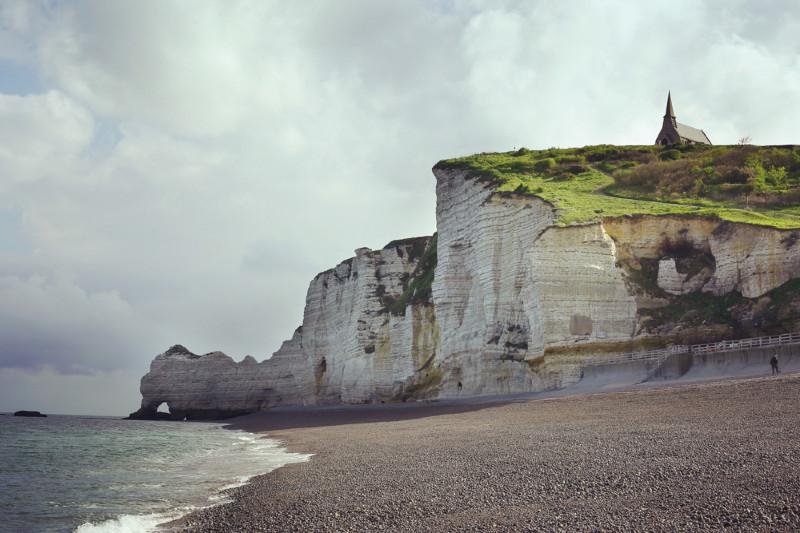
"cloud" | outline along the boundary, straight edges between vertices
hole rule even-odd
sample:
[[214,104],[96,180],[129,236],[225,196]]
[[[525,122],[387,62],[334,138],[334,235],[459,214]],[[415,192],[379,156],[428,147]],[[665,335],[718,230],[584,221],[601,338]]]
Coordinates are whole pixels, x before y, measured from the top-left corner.
[[42,95],[21,96],[0,94],[0,138],[2,142],[0,146],[0,188],[11,183],[35,181],[47,176],[63,176],[78,164],[78,156],[90,143],[93,133],[93,120],[91,115],[71,99],[59,91],[52,90]]
[[292,3],[250,1],[185,3],[161,0],[126,4],[104,2],[4,2],[0,8],[0,60],[14,65],[4,71],[27,79],[0,87],[22,87],[34,80],[44,88],[37,93],[0,94],[0,211],[10,213],[5,242],[16,243],[0,251],[3,297],[0,345],[7,345],[0,367],[49,368],[51,373],[117,371],[135,367],[143,374],[152,356],[177,341],[200,353],[220,348],[234,356],[268,357],[300,322],[309,279],[346,258],[359,246],[379,247],[391,240],[435,231],[434,183],[429,169],[438,159],[482,151],[605,143],[650,143],[660,127],[666,90],[672,90],[679,120],[705,129],[716,143],[731,143],[748,134],[758,143],[792,143],[800,120],[800,57],[796,44],[800,13],[797,2],[765,4],[753,1],[587,2],[538,1],[404,2],[361,0]]
[[49,366],[62,373],[87,373],[129,366],[130,359],[141,345],[133,333],[139,321],[128,303],[114,291],[89,293],[74,284],[65,281],[51,282],[39,277],[24,279],[4,275],[0,280],[0,339],[0,368],[39,368]]
[[40,9],[32,3],[25,0],[9,0],[0,4],[0,59],[15,62],[27,62],[32,60],[32,45],[28,36],[34,33],[34,26],[39,19]]

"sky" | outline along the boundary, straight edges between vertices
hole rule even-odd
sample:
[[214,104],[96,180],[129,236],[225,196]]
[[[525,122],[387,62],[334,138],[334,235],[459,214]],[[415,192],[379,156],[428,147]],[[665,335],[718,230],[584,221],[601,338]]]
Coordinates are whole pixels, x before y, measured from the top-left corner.
[[3,0],[0,4],[0,411],[35,409],[52,413],[122,415],[139,407],[138,383],[154,356],[179,342],[198,354],[220,349],[238,360],[250,353],[259,360],[269,357],[301,322],[306,290],[313,276],[349,257],[357,247],[379,248],[392,240],[435,232],[434,164],[441,159],[478,152],[602,144],[651,144],[660,128],[668,89],[679,121],[704,129],[715,144],[731,144],[748,135],[756,145],[800,143],[800,3],[795,0],[548,1],[362,0],[312,1],[57,1]]

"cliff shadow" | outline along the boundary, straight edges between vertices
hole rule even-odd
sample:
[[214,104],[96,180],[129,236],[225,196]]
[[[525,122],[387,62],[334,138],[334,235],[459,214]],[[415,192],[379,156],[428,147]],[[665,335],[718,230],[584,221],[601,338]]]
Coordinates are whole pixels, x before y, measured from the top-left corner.
[[532,399],[536,395],[528,394],[505,397],[471,398],[420,403],[380,404],[337,406],[299,407],[281,407],[238,417],[229,421],[224,427],[228,429],[238,429],[256,432],[369,423],[401,421],[477,411]]

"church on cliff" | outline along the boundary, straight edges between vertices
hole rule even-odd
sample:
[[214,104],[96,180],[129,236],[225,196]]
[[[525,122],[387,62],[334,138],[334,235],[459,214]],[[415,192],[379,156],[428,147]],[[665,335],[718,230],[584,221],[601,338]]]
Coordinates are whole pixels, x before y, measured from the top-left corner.
[[671,100],[671,94],[668,92],[668,99],[662,127],[655,142],[656,145],[691,144],[712,144],[709,138],[703,130],[682,124],[677,122]]

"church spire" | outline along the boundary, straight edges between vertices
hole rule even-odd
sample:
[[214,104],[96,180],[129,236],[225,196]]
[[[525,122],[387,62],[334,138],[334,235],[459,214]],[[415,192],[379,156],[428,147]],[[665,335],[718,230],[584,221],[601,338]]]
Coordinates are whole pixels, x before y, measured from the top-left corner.
[[668,95],[665,114],[663,118],[663,122],[662,127],[656,139],[656,144],[665,146],[669,145],[688,144],[711,144],[710,140],[703,130],[682,124],[677,123],[672,103],[670,90]]
[[667,102],[666,111],[664,118],[670,118],[674,120],[676,118],[674,113],[672,104],[671,99],[671,92],[668,92],[668,98]]

